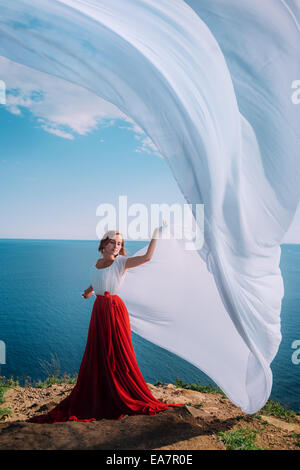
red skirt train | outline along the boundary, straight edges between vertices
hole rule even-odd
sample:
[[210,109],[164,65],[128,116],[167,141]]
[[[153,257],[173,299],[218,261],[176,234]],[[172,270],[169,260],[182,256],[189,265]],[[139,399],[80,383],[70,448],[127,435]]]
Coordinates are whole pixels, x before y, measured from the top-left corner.
[[117,419],[127,415],[143,414],[153,415],[170,407],[177,407],[184,406],[184,404],[167,404],[159,401],[152,394],[146,383],[138,366],[131,339],[131,331],[128,311],[122,299],[117,295],[111,295],[107,290],[104,295],[98,295],[93,305],[86,346],[78,375],[77,382],[70,394],[48,413],[36,416],[27,421],[37,423],[53,423],[69,421],[94,421],[102,419]]

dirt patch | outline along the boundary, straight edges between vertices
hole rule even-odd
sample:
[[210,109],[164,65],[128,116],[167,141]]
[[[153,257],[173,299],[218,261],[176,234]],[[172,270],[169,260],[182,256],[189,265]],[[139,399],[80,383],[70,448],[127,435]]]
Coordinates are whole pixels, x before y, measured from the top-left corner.
[[38,424],[25,422],[27,419],[37,414],[46,413],[70,393],[74,385],[63,384],[51,386],[47,388],[17,387],[8,390],[5,394],[5,402],[0,408],[10,408],[13,416],[5,415],[0,422],[0,449],[80,449],[131,450],[135,449],[172,450],[227,450],[217,433],[220,431],[232,431],[241,427],[254,430],[256,434],[256,445],[264,449],[272,449],[299,450],[300,418],[293,418],[291,423],[269,416],[262,416],[262,420],[245,414],[228,399],[219,394],[205,393],[184,389],[180,389],[171,384],[159,386],[147,384],[154,396],[161,401],[169,403],[186,403],[184,408],[172,408],[152,416],[141,415],[127,416],[118,420],[102,420],[94,422],[72,422],[52,424]]

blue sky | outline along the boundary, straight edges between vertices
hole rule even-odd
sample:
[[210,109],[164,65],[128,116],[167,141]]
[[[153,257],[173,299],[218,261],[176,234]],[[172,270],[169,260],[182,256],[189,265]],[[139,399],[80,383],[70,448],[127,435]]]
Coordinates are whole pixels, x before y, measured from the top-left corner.
[[[87,91],[61,80],[16,64],[0,57],[0,79],[5,81],[7,89],[5,105],[0,105],[1,150],[0,157],[0,238],[96,239],[96,226],[99,220],[95,210],[102,202],[110,203],[118,207],[118,195],[127,195],[129,205],[135,203],[149,204],[158,203],[186,203],[165,160],[160,156],[152,142],[133,121],[122,113],[114,106],[93,95]],[[299,209],[293,224],[282,242],[288,243],[300,243],[300,213]]]

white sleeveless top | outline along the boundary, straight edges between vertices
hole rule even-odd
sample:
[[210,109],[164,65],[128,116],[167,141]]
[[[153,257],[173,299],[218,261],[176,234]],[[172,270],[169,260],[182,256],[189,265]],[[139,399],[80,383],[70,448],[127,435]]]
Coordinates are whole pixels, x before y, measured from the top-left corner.
[[123,281],[126,270],[124,272],[125,263],[129,256],[118,255],[111,265],[105,268],[98,269],[95,265],[92,267],[91,278],[91,284],[93,288],[95,295],[104,295],[104,292],[107,291],[112,295],[116,295]]

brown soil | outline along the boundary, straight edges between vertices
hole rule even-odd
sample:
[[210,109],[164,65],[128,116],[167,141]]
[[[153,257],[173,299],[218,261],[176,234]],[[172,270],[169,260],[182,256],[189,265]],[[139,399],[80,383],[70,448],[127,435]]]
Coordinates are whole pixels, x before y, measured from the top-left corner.
[[12,416],[4,415],[0,422],[0,450],[35,449],[78,449],[131,450],[135,449],[164,450],[226,450],[226,446],[220,440],[217,432],[222,431],[231,431],[241,427],[257,431],[256,445],[262,449],[300,450],[298,445],[300,434],[300,417],[290,418],[290,422],[271,416],[262,415],[262,420],[243,413],[241,409],[233,405],[230,400],[214,393],[202,393],[190,390],[177,388],[172,384],[160,386],[148,385],[154,396],[163,402],[176,403],[185,403],[185,407],[168,409],[153,416],[140,415],[128,416],[118,420],[102,420],[88,423],[82,422],[72,422],[52,424],[38,424],[25,422],[28,418],[48,411],[70,393],[74,385],[63,384],[51,386],[47,388],[17,387],[8,390],[5,394],[5,401],[0,408],[11,408]]

